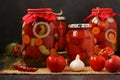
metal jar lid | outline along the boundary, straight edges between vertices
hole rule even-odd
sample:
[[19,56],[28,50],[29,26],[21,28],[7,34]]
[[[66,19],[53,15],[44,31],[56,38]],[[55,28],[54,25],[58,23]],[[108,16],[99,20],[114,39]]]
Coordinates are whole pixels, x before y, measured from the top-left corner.
[[68,28],[72,28],[70,29],[75,28],[91,28],[93,26],[91,24],[87,23],[82,23],[80,24],[70,24],[69,23]]
[[67,19],[63,16],[59,16],[58,15],[57,20],[65,20]]

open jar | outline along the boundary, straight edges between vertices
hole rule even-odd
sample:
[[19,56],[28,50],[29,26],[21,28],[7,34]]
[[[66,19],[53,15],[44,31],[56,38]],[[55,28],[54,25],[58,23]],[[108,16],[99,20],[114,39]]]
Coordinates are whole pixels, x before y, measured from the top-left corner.
[[58,38],[57,28],[56,25],[56,21],[57,17],[55,13],[53,12],[51,8],[40,8],[38,9],[27,9],[27,13],[28,12],[22,19],[23,19],[22,34],[22,41],[24,46],[24,50],[23,51],[22,56],[27,66],[32,67],[43,67],[47,66],[45,64],[46,58],[50,53],[50,51],[54,48],[55,48],[57,38]]
[[113,8],[102,8],[96,7],[98,8],[94,8],[93,7],[92,12],[86,19],[91,25],[92,23],[91,33],[94,35],[95,39],[94,53],[97,54],[98,54],[100,50],[106,47],[110,47],[115,51],[117,51],[118,43],[117,38],[118,40],[117,36],[118,38],[117,26],[116,19],[115,21],[114,16],[116,16],[119,14],[114,13],[112,9]]
[[69,63],[74,60],[77,54],[81,55],[80,56],[80,59],[87,65],[89,65],[88,62],[90,56],[93,55],[94,40],[94,38],[92,34],[90,32],[90,28],[93,27],[89,24],[85,24],[86,23],[82,24],[69,24],[68,27],[69,29],[66,36],[67,50],[68,63]]

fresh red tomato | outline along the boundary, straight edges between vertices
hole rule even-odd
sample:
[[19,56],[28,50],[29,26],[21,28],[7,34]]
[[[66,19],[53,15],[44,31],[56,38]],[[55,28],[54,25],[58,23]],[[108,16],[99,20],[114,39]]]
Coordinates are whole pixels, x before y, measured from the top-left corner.
[[99,71],[103,70],[105,62],[105,58],[102,56],[92,56],[91,55],[90,60],[89,64],[90,62],[90,67],[95,71]]
[[116,71],[120,70],[120,57],[116,55],[112,55],[111,58],[105,61],[105,69],[110,72],[118,72]]
[[23,45],[19,44],[17,44],[13,47],[12,52],[14,55],[21,55],[23,50]]
[[110,47],[106,47],[100,51],[99,54],[101,55],[106,59],[107,59],[111,56],[114,55],[114,50]]
[[52,55],[48,56],[48,57],[46,61],[46,64],[48,68],[51,72],[60,72],[64,69],[66,65],[66,61],[64,57],[59,55],[57,56]]

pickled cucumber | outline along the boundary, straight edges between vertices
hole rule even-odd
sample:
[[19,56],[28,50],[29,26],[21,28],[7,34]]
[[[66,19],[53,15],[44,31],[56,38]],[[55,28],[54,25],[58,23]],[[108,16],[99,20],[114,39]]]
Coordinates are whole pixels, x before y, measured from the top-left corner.
[[42,54],[47,56],[48,54],[49,56],[49,51],[44,45],[40,45],[42,46],[39,46],[39,49]]
[[41,24],[39,25],[41,30],[39,32],[40,37],[41,36],[45,34],[45,25],[43,24]]

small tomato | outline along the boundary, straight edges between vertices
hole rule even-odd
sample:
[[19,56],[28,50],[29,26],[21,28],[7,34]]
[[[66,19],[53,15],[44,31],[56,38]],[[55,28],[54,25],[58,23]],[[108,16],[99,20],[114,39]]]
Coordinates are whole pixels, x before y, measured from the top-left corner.
[[51,72],[60,72],[64,69],[66,65],[66,61],[64,57],[59,55],[57,56],[52,55],[48,56],[48,57],[46,61],[46,64],[48,68]]
[[110,72],[118,72],[116,71],[120,70],[120,57],[116,55],[112,55],[111,58],[105,61],[105,69]]
[[19,44],[16,44],[12,49],[12,53],[15,55],[21,55],[23,50],[23,45]]
[[105,62],[105,58],[102,56],[91,56],[90,59],[89,64],[90,62],[90,67],[95,71],[101,71],[104,67]]

